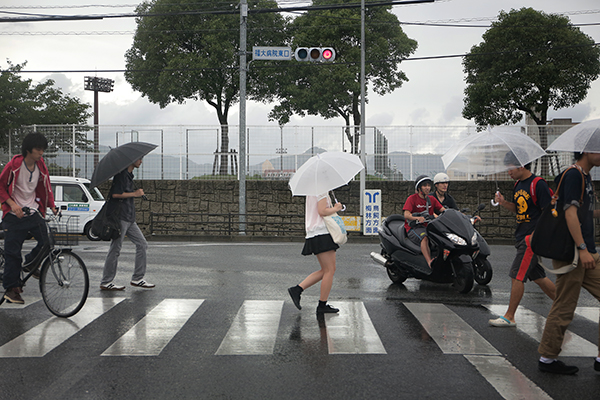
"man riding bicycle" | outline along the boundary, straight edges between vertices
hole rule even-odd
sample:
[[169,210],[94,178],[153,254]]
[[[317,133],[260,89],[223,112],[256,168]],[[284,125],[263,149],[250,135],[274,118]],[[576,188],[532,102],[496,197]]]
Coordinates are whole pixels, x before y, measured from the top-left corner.
[[[58,211],[55,206],[50,180],[49,173],[42,156],[48,145],[47,139],[41,133],[31,133],[26,135],[22,143],[22,154],[14,156],[7,164],[0,175],[0,201],[2,205],[3,216],[2,223],[5,236],[5,262],[3,278],[3,286],[5,290],[4,298],[11,303],[25,304],[20,294],[23,292],[21,283],[22,247],[25,240],[32,235],[38,242],[34,249],[26,256],[26,261],[32,263],[48,241],[46,230],[40,228],[45,226],[42,218],[45,214],[46,208],[50,207],[56,215]],[[32,211],[26,215],[22,208],[28,208]],[[31,265],[30,268],[37,268],[37,265]],[[34,211],[38,209],[41,215]]]

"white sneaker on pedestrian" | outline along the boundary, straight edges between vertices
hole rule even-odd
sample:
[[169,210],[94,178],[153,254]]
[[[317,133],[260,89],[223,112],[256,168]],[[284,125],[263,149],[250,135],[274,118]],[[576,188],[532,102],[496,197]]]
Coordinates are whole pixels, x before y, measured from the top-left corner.
[[147,289],[156,287],[154,286],[156,285],[145,281],[143,279],[141,280],[136,281],[132,281],[129,283],[133,286],[143,288],[147,288]]
[[107,284],[101,284],[100,287],[101,290],[112,291],[120,291],[125,289],[125,286],[121,285],[117,285],[113,283],[115,282],[111,282]]

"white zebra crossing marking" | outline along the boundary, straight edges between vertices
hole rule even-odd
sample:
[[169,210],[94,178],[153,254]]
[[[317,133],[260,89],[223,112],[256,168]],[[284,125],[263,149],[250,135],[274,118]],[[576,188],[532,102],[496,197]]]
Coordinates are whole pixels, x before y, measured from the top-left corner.
[[218,349],[215,355],[257,355],[272,354],[274,349],[276,339],[282,310],[284,301],[272,301],[246,300],[238,312],[230,328]]
[[585,318],[597,323],[599,322],[600,313],[600,309],[597,307],[577,307],[575,311],[575,313]]
[[446,354],[465,354],[488,355],[500,355],[500,353],[476,331],[461,318],[443,304],[425,303],[403,303],[419,321],[440,348]]
[[[516,328],[522,331],[538,342],[542,341],[541,340],[545,324],[546,318],[524,307],[519,306],[515,315],[517,326]],[[560,356],[573,357],[596,357],[598,349],[596,345],[567,330],[565,333],[562,349]],[[497,315],[504,315],[508,306],[496,305],[483,305]],[[512,328],[499,328],[502,329],[514,329]]]
[[334,305],[340,309],[339,314],[324,314],[328,343],[329,354],[387,354],[387,353],[368,314],[363,302],[354,301],[356,302],[336,302]]
[[476,367],[479,372],[496,390],[504,399],[511,400],[532,399],[541,400],[552,399],[549,395],[536,385],[509,362],[500,356],[463,355],[469,362]]
[[45,321],[9,342],[0,347],[0,358],[21,357],[42,357],[78,332],[84,327],[116,305],[121,302],[125,298],[88,298],[85,305],[81,311],[74,316],[68,319],[53,317]]
[[204,301],[203,299],[165,299],[127,332],[107,349],[101,356],[158,356],[166,346]]

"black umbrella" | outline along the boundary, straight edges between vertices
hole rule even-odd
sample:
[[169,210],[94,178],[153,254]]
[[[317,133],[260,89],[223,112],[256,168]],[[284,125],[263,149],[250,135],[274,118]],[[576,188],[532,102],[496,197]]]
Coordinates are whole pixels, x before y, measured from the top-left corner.
[[96,187],[122,171],[138,160],[142,159],[146,155],[158,146],[150,143],[140,142],[131,142],[112,149],[100,160],[93,173],[90,184],[91,187]]

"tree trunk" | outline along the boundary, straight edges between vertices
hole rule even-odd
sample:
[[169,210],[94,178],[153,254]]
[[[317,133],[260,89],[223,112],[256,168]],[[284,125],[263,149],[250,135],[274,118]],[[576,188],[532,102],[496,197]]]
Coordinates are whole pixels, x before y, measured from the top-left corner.
[[221,124],[221,133],[220,162],[219,175],[228,175],[228,157],[229,149],[228,124]]

